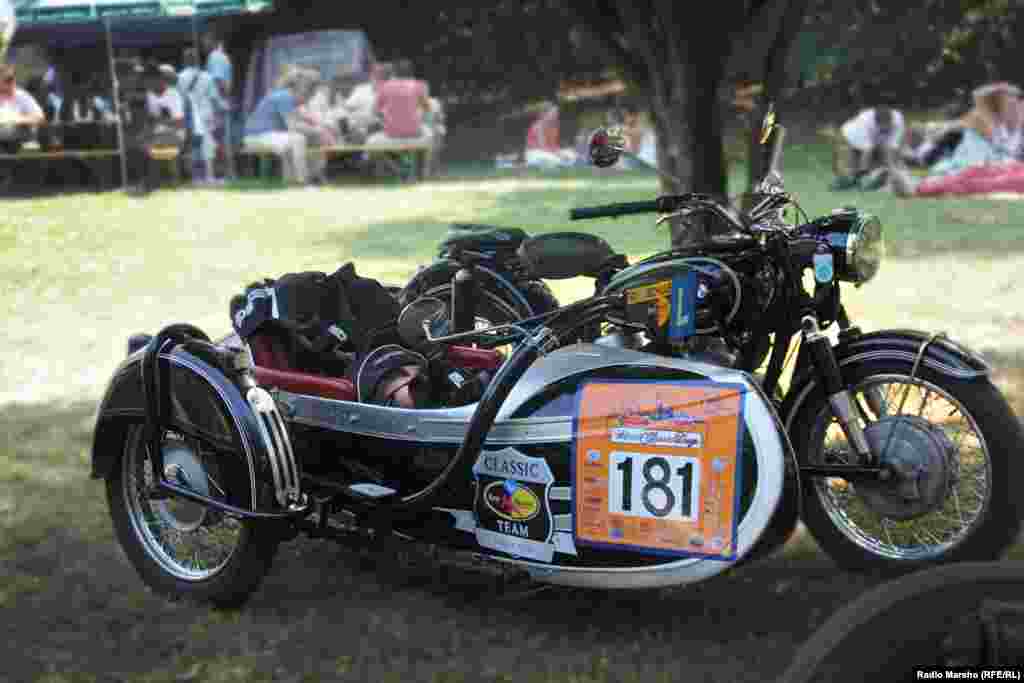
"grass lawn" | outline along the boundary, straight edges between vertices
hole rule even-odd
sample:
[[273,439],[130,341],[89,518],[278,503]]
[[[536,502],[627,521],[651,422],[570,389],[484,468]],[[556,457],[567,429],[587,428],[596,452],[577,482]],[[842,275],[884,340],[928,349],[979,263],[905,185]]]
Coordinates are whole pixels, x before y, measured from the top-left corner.
[[[596,233],[633,258],[663,250],[668,241],[649,216],[568,223],[571,207],[652,198],[658,190],[655,176],[647,172],[601,173],[584,169],[525,175],[509,172],[480,177],[471,173],[414,186],[353,184],[314,190],[277,190],[250,184],[231,189],[162,191],[142,201],[115,193],[5,202],[0,222],[0,426],[0,607],[50,591],[48,576],[15,561],[33,547],[42,548],[84,548],[89,541],[112,539],[100,485],[86,480],[93,410],[131,332],[151,332],[173,322],[192,322],[214,336],[229,332],[228,301],[251,281],[298,270],[332,270],[352,259],[362,274],[401,284],[432,256],[449,223],[462,221],[524,227],[529,233],[572,229]],[[787,149],[787,183],[812,217],[849,203],[879,214],[885,227],[890,256],[875,283],[844,294],[853,318],[866,329],[901,326],[944,331],[989,355],[997,365],[1000,384],[1011,391],[1018,412],[1024,415],[1024,372],[1020,372],[1024,319],[1019,295],[1024,266],[1024,203],[975,199],[903,200],[881,193],[830,193],[826,188],[831,179],[830,150],[822,145],[803,145]],[[89,557],[61,557],[51,576],[66,576],[67,566],[82,568],[85,586],[62,585],[69,601],[86,601],[98,590]],[[155,605],[129,574],[104,589],[115,594],[110,605],[135,610],[130,619],[146,619],[136,604]],[[588,280],[551,283],[564,302],[590,295]],[[798,539],[788,551],[793,558],[814,554],[813,542]],[[197,616],[193,626],[208,627],[213,616]],[[734,188],[739,189],[743,169],[736,169]]]

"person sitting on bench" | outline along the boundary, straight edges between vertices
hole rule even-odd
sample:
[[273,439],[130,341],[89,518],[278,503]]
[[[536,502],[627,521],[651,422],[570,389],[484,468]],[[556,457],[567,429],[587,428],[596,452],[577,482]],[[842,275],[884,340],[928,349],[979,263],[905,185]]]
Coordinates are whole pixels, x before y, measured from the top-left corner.
[[276,88],[267,93],[246,121],[244,142],[245,148],[258,152],[270,152],[281,159],[285,181],[306,185],[310,183],[307,136],[291,128],[298,115],[298,111],[312,93],[306,75],[297,70],[289,70],[278,83]]
[[28,141],[32,134],[32,128],[45,123],[45,118],[42,108],[28,92],[17,86],[15,66],[10,64],[0,64],[0,151],[9,154],[17,153],[23,143]]
[[160,167],[153,155],[154,149],[170,147],[180,150],[186,138],[184,104],[182,97],[176,86],[178,74],[173,67],[165,64],[160,66],[156,74],[150,74],[150,82],[154,85],[146,92],[146,110],[149,122],[127,153],[129,174],[140,179],[134,190],[134,194],[145,195],[158,187]]

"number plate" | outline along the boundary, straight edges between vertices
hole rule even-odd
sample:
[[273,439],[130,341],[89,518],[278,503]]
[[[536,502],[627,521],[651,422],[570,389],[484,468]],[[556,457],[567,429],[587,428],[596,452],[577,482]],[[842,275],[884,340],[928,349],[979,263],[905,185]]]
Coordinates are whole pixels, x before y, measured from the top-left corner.
[[695,333],[696,326],[697,276],[695,270],[682,273],[676,274],[673,278],[626,290],[626,305],[627,317],[630,322],[646,325],[661,330],[668,326],[668,341],[678,342]]
[[578,544],[648,553],[735,560],[741,475],[737,466],[742,422],[743,385],[700,381],[658,382],[633,381],[621,382],[597,381],[585,383],[578,392],[573,477],[574,532]]

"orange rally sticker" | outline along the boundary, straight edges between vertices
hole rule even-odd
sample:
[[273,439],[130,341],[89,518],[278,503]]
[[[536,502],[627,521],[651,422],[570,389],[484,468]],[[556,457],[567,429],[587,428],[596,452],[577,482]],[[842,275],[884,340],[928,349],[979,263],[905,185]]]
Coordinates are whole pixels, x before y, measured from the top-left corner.
[[674,382],[588,382],[580,389],[574,467],[576,538],[581,545],[633,548],[673,554],[731,559],[735,557],[739,440],[744,386],[699,380]]
[[626,291],[626,302],[629,307],[641,304],[655,305],[657,325],[662,327],[668,322],[671,306],[672,280],[665,280],[653,284],[637,287]]

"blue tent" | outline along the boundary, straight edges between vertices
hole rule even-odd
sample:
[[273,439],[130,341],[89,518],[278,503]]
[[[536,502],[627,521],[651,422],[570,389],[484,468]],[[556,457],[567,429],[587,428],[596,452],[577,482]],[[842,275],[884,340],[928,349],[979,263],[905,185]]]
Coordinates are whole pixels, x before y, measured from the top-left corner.
[[127,174],[122,121],[120,117],[118,84],[114,68],[113,49],[115,44],[122,47],[147,47],[169,42],[180,43],[183,36],[197,37],[205,18],[264,11],[273,9],[273,0],[16,0],[15,14],[18,26],[12,45],[15,50],[19,42],[29,41],[67,48],[72,48],[106,42],[108,46],[118,124],[118,142],[121,159],[122,181],[127,183]]
[[266,0],[23,0],[16,5],[18,28],[13,45],[26,42],[71,48],[93,45],[107,41],[107,20],[110,24],[110,39],[119,47],[147,47],[161,44],[181,42],[182,37],[203,29],[209,18],[269,10],[273,3]]

